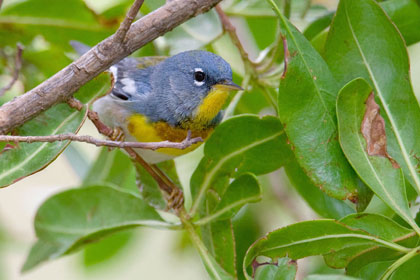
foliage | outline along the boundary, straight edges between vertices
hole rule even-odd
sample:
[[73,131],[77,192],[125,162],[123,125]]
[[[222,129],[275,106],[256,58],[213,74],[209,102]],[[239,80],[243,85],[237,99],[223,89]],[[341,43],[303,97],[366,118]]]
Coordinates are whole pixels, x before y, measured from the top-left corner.
[[[42,263],[84,249],[86,265],[106,261],[129,243],[132,236],[128,229],[136,227],[157,227],[169,230],[184,230],[200,255],[205,268],[212,279],[295,279],[299,269],[296,260],[311,256],[322,256],[325,266],[338,270],[328,275],[319,272],[307,275],[305,279],[414,279],[420,262],[418,219],[413,218],[415,196],[420,193],[420,108],[410,81],[409,62],[406,46],[420,42],[420,2],[416,0],[340,0],[334,12],[305,0],[279,1],[247,1],[232,0],[221,6],[228,16],[235,16],[238,30],[247,34],[238,42],[223,28],[215,11],[196,17],[136,52],[134,56],[169,55],[191,48],[202,48],[218,53],[232,65],[235,80],[241,81],[246,91],[237,93],[226,107],[227,116],[207,141],[202,152],[194,152],[199,161],[190,178],[181,173],[178,161],[169,161],[158,165],[189,197],[185,212],[167,212],[167,199],[151,176],[142,168],[133,164],[126,154],[118,150],[103,149],[85,173],[81,186],[52,195],[38,209],[34,223],[37,238],[23,267],[24,272]],[[28,0],[5,3],[0,12],[0,46],[3,58],[0,65],[0,87],[11,75],[13,47],[20,41],[25,45],[22,68],[17,85],[0,99],[0,104],[37,85],[74,59],[67,42],[76,39],[92,46],[114,32],[132,1],[121,1],[103,9],[92,9],[81,0],[67,0],[65,7],[60,1]],[[42,169],[56,159],[70,143],[0,143],[0,185],[5,187]],[[268,180],[280,181],[277,170],[284,169],[283,177],[318,215],[320,219],[293,223],[264,234],[267,229],[262,216],[280,203],[266,200],[279,185]],[[86,119],[86,109],[77,111],[59,103],[12,133],[22,135],[45,135],[77,132]],[[76,97],[86,104],[109,91],[110,77],[102,74],[78,90]],[[158,8],[164,1],[150,1],[144,3],[140,13],[146,14]],[[256,61],[239,54],[238,47],[240,42]],[[383,213],[372,206],[375,200],[391,210]],[[307,27],[302,33],[296,26],[302,27],[302,20]],[[88,247],[91,242],[99,242],[97,247]]]

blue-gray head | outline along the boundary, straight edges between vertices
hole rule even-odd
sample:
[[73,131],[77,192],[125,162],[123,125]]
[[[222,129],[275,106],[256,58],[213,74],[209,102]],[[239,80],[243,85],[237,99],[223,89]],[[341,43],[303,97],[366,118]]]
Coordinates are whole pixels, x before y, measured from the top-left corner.
[[[241,88],[232,82],[232,71],[230,65],[222,58],[212,53],[204,51],[186,51],[171,57],[156,65],[151,76],[151,85],[155,94],[159,97],[157,99],[160,104],[156,110],[159,114],[164,115],[167,121],[174,124],[178,124],[187,120],[192,121],[196,118],[202,118],[195,121],[199,122],[204,122],[215,112],[213,119],[220,110],[224,102],[225,98],[218,98],[214,93],[225,94],[230,90],[237,90]],[[197,109],[202,105],[210,108],[205,108]],[[212,101],[208,96],[212,95]],[[205,116],[201,113],[205,110]]]

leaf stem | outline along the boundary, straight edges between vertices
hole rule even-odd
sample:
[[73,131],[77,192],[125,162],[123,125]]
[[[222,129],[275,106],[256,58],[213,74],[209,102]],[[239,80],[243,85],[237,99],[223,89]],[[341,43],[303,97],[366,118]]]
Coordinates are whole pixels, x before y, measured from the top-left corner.
[[185,209],[181,209],[179,213],[179,217],[192,242],[198,251],[200,255],[202,260],[207,268],[212,277],[212,279],[218,279],[222,280],[216,268],[215,268],[211,259],[210,253],[201,240],[195,229],[193,225],[189,220],[189,216],[188,215],[185,211]]
[[395,271],[397,269],[402,265],[412,258],[420,253],[420,247],[416,247],[402,257],[400,258],[390,266],[389,266],[385,272],[381,277],[380,280],[385,280],[390,278],[390,277]]

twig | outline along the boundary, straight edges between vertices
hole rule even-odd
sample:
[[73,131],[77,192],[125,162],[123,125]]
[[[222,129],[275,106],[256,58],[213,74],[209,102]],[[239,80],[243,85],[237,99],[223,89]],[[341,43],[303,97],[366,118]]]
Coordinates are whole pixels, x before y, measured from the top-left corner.
[[115,63],[156,38],[169,31],[190,18],[196,16],[209,10],[221,0],[173,0],[168,2],[162,7],[147,15],[132,24],[125,36],[126,40],[120,44],[115,44],[113,35],[109,37],[94,47],[78,59],[35,88],[0,107],[0,134],[6,134],[59,102],[65,101],[70,97],[83,85],[108,68]]
[[240,41],[239,37],[237,36],[236,29],[233,25],[228,17],[224,12],[220,6],[221,5],[216,5],[215,9],[219,17],[222,24],[224,30],[227,32],[231,39],[234,44],[237,48],[245,65],[245,70],[247,71],[251,71],[253,76],[255,76],[255,66],[253,62],[249,59],[249,56],[247,52],[244,48]]
[[144,1],[145,0],[135,0],[135,1],[127,13],[126,16],[118,29],[115,34],[114,37],[115,42],[122,43],[126,40],[126,35],[131,26],[131,25],[135,18]]
[[185,149],[196,143],[204,141],[201,137],[189,139],[185,139],[181,142],[172,142],[168,141],[156,142],[133,142],[115,141],[109,140],[97,139],[91,136],[85,135],[77,135],[73,133],[67,133],[65,134],[42,136],[20,136],[4,135],[0,135],[0,142],[23,142],[27,143],[40,142],[49,142],[66,141],[70,140],[71,141],[82,142],[92,144],[99,147],[102,146],[111,147],[126,148],[128,147],[133,148],[137,148],[154,150],[158,149],[163,148]]
[[[17,47],[15,58],[15,67],[12,79],[6,86],[0,89],[0,97],[4,95],[7,90],[11,89],[14,84],[18,79],[20,70],[22,65],[22,57],[23,47],[22,45],[18,43],[16,49]],[[1,7],[1,0],[0,1],[0,9]]]

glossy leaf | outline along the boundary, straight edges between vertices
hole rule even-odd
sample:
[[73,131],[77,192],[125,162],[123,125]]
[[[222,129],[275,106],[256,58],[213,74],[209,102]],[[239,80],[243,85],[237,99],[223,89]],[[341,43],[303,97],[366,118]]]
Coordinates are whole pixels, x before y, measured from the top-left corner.
[[326,64],[305,38],[282,14],[278,13],[280,24],[281,32],[288,42],[288,50],[291,55],[288,64],[285,78],[280,80],[278,99],[279,116],[282,122],[293,150],[299,163],[314,183],[329,195],[338,199],[348,199],[355,203],[359,203],[359,209],[363,209],[367,204],[367,200],[359,196],[358,186],[354,172],[344,156],[339,145],[337,137],[337,127],[335,113],[335,101],[338,91],[338,86]]
[[282,258],[277,261],[277,263],[260,265],[256,270],[254,279],[257,280],[294,280],[296,276],[297,268],[297,263],[287,258]]
[[398,251],[409,252],[408,248],[402,247],[392,242],[381,239],[361,230],[351,228],[345,225],[332,220],[317,220],[302,222],[290,225],[272,232],[255,242],[249,249],[244,260],[244,272],[246,273],[247,268],[257,256],[264,256],[272,258],[278,258],[286,256],[295,260],[309,256],[326,254],[353,245],[374,245],[391,248]]
[[397,268],[390,278],[392,280],[400,280],[409,279],[413,277],[414,275],[418,275],[418,269],[420,265],[420,255],[416,254],[418,255],[416,255],[410,259],[406,260],[405,262],[401,264],[401,266]]
[[362,77],[368,81],[374,91],[381,108],[381,114],[386,122],[388,152],[402,167],[407,178],[420,194],[420,184],[419,161],[416,157],[420,154],[420,143],[417,136],[420,135],[420,122],[412,121],[420,119],[420,109],[419,104],[415,97],[410,83],[409,62],[406,47],[398,31],[377,3],[372,0],[341,0],[325,47],[325,58],[337,80],[342,85],[357,77]]
[[204,157],[195,171],[191,179],[190,185],[193,198],[192,212],[196,212],[202,204],[206,194],[210,189],[221,195],[225,192],[230,178],[235,178],[246,172],[251,172],[257,175],[267,173],[275,170],[282,165],[283,156],[283,152],[281,147],[285,145],[285,141],[281,125],[277,118],[269,116],[261,118],[251,115],[244,115],[229,119],[221,124],[215,131],[206,143],[204,149]]
[[333,198],[327,195],[313,184],[313,183],[296,161],[295,156],[289,148],[288,160],[284,167],[285,171],[290,182],[301,196],[316,213],[322,217],[327,218],[339,219],[350,214],[356,211],[348,205],[344,201]]
[[375,193],[379,197],[402,218],[414,228],[420,234],[420,229],[414,221],[411,214],[406,196],[404,176],[399,168],[395,168],[390,159],[382,156],[368,156],[366,143],[365,139],[361,132],[361,128],[367,108],[366,102],[373,89],[362,79],[356,79],[345,86],[340,92],[337,101],[337,115],[338,117],[340,142],[344,152],[352,165],[360,177]]
[[47,260],[51,260],[73,252],[78,249],[82,248],[85,244],[99,240],[102,237],[114,232],[125,229],[144,225],[157,226],[165,224],[157,212],[134,194],[113,188],[104,186],[92,186],[83,188],[74,189],[62,192],[51,197],[40,206],[35,218],[35,229],[38,240],[33,246],[23,267],[23,271],[29,270]]
[[[374,214],[363,213],[359,214],[348,215],[339,221],[351,227],[363,230],[373,235],[385,240],[398,242],[414,236],[415,232],[401,226],[394,221],[384,216]],[[354,246],[349,246],[343,249],[324,255],[324,258],[327,265],[334,268],[346,268],[350,261],[351,261],[363,252],[368,250],[372,250],[376,249],[369,245],[356,245]]]
[[[12,149],[5,150],[0,153],[0,186],[7,186],[25,177],[41,170],[53,161],[68,145],[69,141],[45,143],[20,143]],[[78,131],[86,116],[86,110],[79,111],[72,109],[66,104],[58,104],[38,116],[17,129],[17,134],[22,136],[49,135],[68,133],[74,133]],[[106,92],[109,88],[110,80],[107,74],[102,75],[88,83],[79,90],[75,97],[85,103]]]

